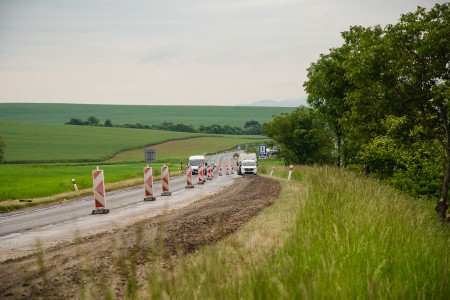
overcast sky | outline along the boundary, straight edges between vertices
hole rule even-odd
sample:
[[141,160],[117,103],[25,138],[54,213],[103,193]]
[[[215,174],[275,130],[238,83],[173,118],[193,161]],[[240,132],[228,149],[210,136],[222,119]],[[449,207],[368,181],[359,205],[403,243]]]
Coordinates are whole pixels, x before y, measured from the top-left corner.
[[0,103],[13,102],[78,103],[163,105],[240,105],[266,99],[278,101],[305,97],[303,86],[309,65],[330,49],[342,45],[341,33],[353,25],[373,26],[396,23],[402,13],[415,11],[418,6],[429,8],[445,1],[415,0],[166,0],[131,1],[107,0],[0,0]]

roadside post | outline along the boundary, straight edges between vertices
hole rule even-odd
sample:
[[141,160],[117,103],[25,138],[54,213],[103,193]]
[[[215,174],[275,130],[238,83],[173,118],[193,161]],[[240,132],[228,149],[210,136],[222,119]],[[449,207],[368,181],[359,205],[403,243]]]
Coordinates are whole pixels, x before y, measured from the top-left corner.
[[192,167],[189,165],[187,165],[186,172],[187,184],[185,188],[194,188],[192,174]]
[[144,201],[153,201],[157,199],[154,197],[153,184],[152,167],[150,167],[147,165],[148,166],[144,168],[144,182],[145,196]]
[[270,174],[270,177],[272,177],[274,171],[274,167],[273,166]]
[[105,191],[104,178],[104,174],[103,170],[99,170],[98,166],[97,165],[97,169],[92,171],[93,178],[94,200],[95,208],[92,212],[92,214],[105,214],[109,213],[109,209],[106,209],[106,200]]
[[289,170],[288,177],[288,181],[292,180],[291,179],[291,177],[293,169],[293,165],[290,165]]
[[161,183],[162,181],[162,191],[161,196],[170,196],[171,194],[169,187],[169,171],[168,167],[164,165],[161,169],[162,178]]
[[76,182],[74,178],[72,178],[72,181],[74,188],[75,191],[78,191],[78,188]]

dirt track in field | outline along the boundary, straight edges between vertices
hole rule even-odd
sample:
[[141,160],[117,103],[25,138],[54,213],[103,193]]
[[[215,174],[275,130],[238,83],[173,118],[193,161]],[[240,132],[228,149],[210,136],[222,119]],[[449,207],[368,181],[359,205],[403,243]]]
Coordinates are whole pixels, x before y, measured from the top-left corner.
[[280,193],[281,187],[277,181],[257,176],[248,176],[238,179],[235,184],[213,195],[201,199],[184,208],[128,226],[110,233],[104,233],[79,239],[76,243],[63,243],[48,249],[43,249],[30,256],[4,262],[0,264],[0,299],[33,299],[37,298],[64,299],[78,299],[85,289],[87,298],[103,298],[102,283],[109,288],[113,286],[113,297],[124,298],[132,264],[136,260],[136,278],[139,285],[145,283],[156,262],[160,266],[169,265],[179,254],[188,254],[202,247],[216,242],[237,230],[266,207],[274,203]]

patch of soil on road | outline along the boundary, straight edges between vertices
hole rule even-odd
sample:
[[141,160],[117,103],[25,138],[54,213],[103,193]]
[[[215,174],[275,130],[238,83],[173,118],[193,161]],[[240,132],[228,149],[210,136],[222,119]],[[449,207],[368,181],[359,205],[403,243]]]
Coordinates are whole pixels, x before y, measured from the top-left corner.
[[128,286],[132,281],[139,285],[145,284],[149,273],[155,272],[156,266],[169,268],[179,255],[188,254],[202,247],[216,242],[236,231],[264,208],[274,203],[282,189],[278,181],[257,176],[246,176],[237,180],[234,184],[215,194],[201,199],[184,208],[173,211],[158,217],[154,217],[113,232],[103,233],[78,239],[76,243],[62,243],[51,248],[41,250],[30,256],[7,261],[0,264],[0,298],[8,299],[53,298],[57,299],[78,298],[83,295],[89,298],[105,298],[105,290],[112,290],[112,296],[122,298],[126,296]]

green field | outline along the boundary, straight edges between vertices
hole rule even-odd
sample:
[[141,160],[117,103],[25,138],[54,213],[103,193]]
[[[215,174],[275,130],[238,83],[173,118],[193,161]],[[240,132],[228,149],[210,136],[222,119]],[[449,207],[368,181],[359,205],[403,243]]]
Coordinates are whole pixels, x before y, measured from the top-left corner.
[[[87,189],[92,188],[92,170],[98,166],[105,170],[105,183],[113,183],[136,178],[143,178],[143,167],[147,166],[143,161],[143,149],[120,153],[109,161],[92,163],[78,164],[6,164],[0,165],[0,202],[8,200],[40,198],[73,191],[71,179],[75,178],[79,189]],[[213,153],[232,148],[238,145],[244,145],[248,143],[259,143],[264,140],[227,137],[202,137],[190,139],[173,141],[160,144],[151,148],[157,150],[157,161],[152,164],[154,168],[154,174],[157,175],[162,164],[167,164],[174,172],[180,167],[180,163],[186,164],[190,155],[209,153]],[[1,206],[0,211],[7,211],[11,208]]]
[[[187,133],[166,131],[101,127],[77,126],[46,124],[36,124],[0,121],[0,134],[3,138],[7,146],[5,150],[5,163],[79,162],[98,161],[106,160],[118,153],[126,150],[137,149],[141,153],[131,160],[138,161],[143,159],[143,147],[154,145],[170,140],[186,139],[193,137],[205,136],[205,134]],[[226,136],[212,141],[209,149],[213,151],[228,149],[236,145],[262,140],[262,136]],[[210,152],[207,150],[198,149],[199,153]],[[193,145],[199,144],[194,140]]]
[[241,106],[149,106],[127,105],[99,105],[77,104],[34,104],[30,103],[26,104],[0,103],[0,120],[7,121],[56,124],[63,124],[73,118],[78,118],[85,121],[89,116],[96,116],[102,125],[109,118],[113,124],[134,124],[139,123],[143,125],[156,125],[166,122],[171,122],[175,124],[180,124],[191,125],[197,128],[201,125],[210,125],[214,124],[235,126],[242,127],[246,121],[255,120],[262,124],[271,121],[273,115],[277,115],[283,113],[289,113],[295,108],[285,107],[263,107]]

